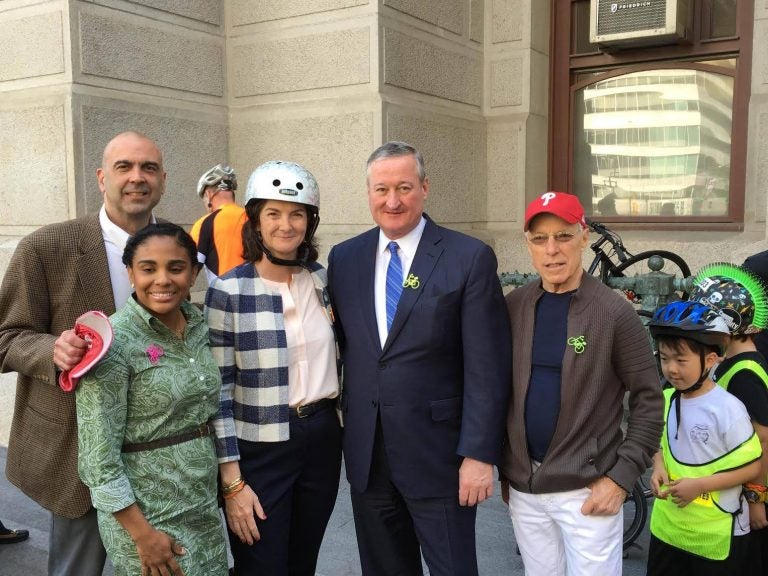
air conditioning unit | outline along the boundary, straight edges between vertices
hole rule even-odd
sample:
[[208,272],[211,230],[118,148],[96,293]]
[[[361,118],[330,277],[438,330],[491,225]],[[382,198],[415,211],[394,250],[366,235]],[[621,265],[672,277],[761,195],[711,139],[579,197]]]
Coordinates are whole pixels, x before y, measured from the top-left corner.
[[687,37],[689,28],[692,0],[636,0],[618,1],[591,0],[590,19],[590,42],[601,46],[617,48],[674,44]]

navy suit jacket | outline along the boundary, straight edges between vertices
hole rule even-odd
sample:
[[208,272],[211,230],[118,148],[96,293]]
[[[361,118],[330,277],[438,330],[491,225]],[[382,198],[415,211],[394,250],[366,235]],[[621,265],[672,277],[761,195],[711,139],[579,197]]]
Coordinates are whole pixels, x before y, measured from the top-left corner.
[[409,272],[419,278],[418,288],[404,287],[389,335],[383,349],[379,341],[374,302],[374,271],[379,235],[378,227],[335,246],[329,256],[329,288],[340,332],[343,364],[344,455],[348,480],[355,490],[364,491],[368,483],[376,425],[379,416],[392,480],[402,495],[411,498],[445,497],[458,495],[458,470],[464,456],[495,464],[500,457],[511,378],[510,326],[497,273],[496,257],[489,246],[472,237],[438,226],[429,217]]

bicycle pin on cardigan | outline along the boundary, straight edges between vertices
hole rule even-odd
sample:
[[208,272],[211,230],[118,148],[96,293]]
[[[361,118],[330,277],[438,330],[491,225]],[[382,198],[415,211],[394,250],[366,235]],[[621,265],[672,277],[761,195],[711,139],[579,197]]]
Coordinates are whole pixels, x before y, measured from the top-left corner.
[[581,335],[580,336],[572,337],[568,338],[567,343],[568,345],[573,347],[576,354],[580,354],[584,352],[587,344],[585,336]]

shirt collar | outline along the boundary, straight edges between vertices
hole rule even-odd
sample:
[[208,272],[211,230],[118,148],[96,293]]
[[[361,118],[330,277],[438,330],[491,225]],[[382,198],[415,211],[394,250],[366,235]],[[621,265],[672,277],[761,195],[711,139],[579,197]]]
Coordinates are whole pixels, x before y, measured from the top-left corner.
[[[396,240],[400,250],[412,259],[415,254],[426,224],[426,220],[423,215],[416,227],[404,236]],[[379,233],[378,253],[382,254],[388,250],[387,246],[392,240],[387,237],[380,228]]]
[[[99,214],[99,218],[100,224],[104,237],[121,250],[124,250],[127,242],[130,237],[130,234],[111,221],[107,215],[105,205],[102,204]],[[153,213],[150,217],[150,223],[156,223],[156,219]]]
[[[152,330],[157,331],[162,322],[153,315],[136,300],[135,295],[133,295],[126,301],[126,306],[130,307]],[[189,329],[200,323],[203,319],[202,313],[194,305],[187,301],[182,301],[181,306],[181,310],[187,321]]]

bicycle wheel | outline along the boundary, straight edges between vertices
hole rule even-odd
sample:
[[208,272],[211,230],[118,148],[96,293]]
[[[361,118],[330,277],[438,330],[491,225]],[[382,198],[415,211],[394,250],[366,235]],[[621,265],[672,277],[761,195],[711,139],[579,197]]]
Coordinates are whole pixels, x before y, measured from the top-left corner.
[[632,491],[627,497],[623,506],[624,521],[623,544],[623,549],[626,550],[635,542],[642,532],[647,521],[648,511],[648,505],[645,496],[643,487],[638,480],[632,487]]
[[[662,250],[651,250],[639,253],[616,265],[606,271],[607,275],[618,277],[625,276],[629,277],[638,274],[647,274],[651,270],[648,262],[651,258],[658,257],[662,258],[664,266],[661,270],[669,274],[674,274],[682,278],[688,278],[691,274],[690,268],[682,257],[673,252]],[[688,298],[688,292],[680,292],[680,298],[684,300]],[[667,267],[667,263],[672,263],[675,268],[671,270]]]
[[669,261],[676,265],[683,278],[691,275],[691,270],[683,258],[676,253],[664,250],[651,250],[645,251],[630,257],[625,261],[618,264],[615,268],[615,272],[623,272],[630,267],[638,263],[649,259],[653,256],[659,256],[666,261]]

